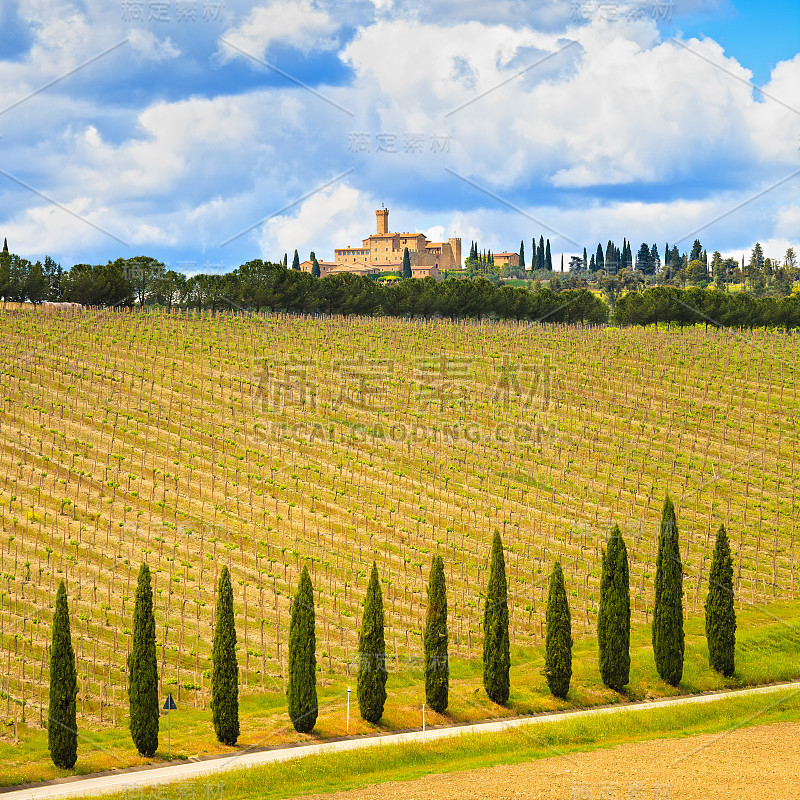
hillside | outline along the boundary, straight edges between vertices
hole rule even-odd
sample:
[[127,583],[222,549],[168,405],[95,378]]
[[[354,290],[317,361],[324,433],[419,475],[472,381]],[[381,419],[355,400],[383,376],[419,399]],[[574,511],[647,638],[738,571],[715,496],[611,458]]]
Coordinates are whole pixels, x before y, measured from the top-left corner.
[[492,531],[499,528],[506,546],[513,644],[533,644],[542,637],[547,578],[553,558],[563,560],[576,636],[594,630],[602,545],[612,521],[619,523],[630,549],[634,621],[646,621],[651,613],[657,525],[666,490],[675,500],[687,576],[685,585],[687,613],[701,613],[715,530],[724,521],[734,550],[736,587],[741,603],[794,596],[795,455],[799,417],[794,335],[774,332],[740,334],[696,328],[666,330],[273,316],[90,312],[74,316],[8,309],[0,314],[3,336],[0,422],[1,542],[0,687],[10,716],[13,697],[35,718],[49,679],[46,651],[57,581],[67,578],[84,712],[99,717],[127,707],[124,672],[137,567],[145,557],[154,571],[161,686],[178,685],[186,703],[207,703],[213,599],[218,567],[228,562],[234,580],[242,688],[281,687],[288,624],[287,598],[294,590],[303,560],[309,561],[317,597],[317,656],[324,672],[343,672],[356,663],[359,610],[373,558],[383,578],[388,643],[397,662],[420,657],[430,556],[437,548],[445,555],[452,655],[479,655],[483,592]]

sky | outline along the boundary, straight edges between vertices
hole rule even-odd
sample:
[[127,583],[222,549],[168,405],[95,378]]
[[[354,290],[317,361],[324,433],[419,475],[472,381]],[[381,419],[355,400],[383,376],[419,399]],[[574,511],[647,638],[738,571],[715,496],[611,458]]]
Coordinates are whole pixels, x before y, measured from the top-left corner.
[[279,260],[285,253],[330,260],[335,247],[356,246],[375,229],[375,209],[389,207],[389,230],[424,232],[432,241],[460,235],[465,255],[472,240],[495,252],[530,248],[531,238],[550,238],[555,262],[612,241],[669,245],[688,252],[697,237],[706,249],[741,258],[760,240],[767,256],[781,259],[789,246],[800,249],[800,8],[796,0],[728,0],[620,1],[431,0],[326,2],[322,0],[0,0],[0,236],[7,237],[11,251],[35,261],[49,255],[64,266],[149,255],[184,273],[227,272],[252,259]]

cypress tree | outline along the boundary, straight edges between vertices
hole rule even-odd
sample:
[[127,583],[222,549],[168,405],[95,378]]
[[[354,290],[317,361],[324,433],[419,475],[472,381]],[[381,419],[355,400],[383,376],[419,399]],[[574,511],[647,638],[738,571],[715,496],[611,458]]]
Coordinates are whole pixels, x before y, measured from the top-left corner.
[[428,605],[424,641],[426,692],[426,701],[429,707],[439,713],[444,712],[448,704],[449,676],[446,585],[442,556],[433,556],[427,593]]
[[657,670],[661,678],[671,685],[677,686],[681,680],[683,667],[684,643],[682,600],[682,567],[675,511],[671,500],[667,495],[663,508],[656,566],[655,589],[655,598],[652,629],[652,641]]
[[559,562],[555,562],[550,578],[546,616],[546,636],[545,675],[551,692],[554,696],[564,699],[568,693],[572,672],[572,650],[571,621],[562,568]]
[[300,264],[299,255],[297,249],[295,249],[293,259],[292,266],[292,270],[296,271],[300,270]]
[[384,616],[381,589],[376,565],[374,561],[366,594],[362,624],[359,639],[359,666],[357,680],[357,694],[361,716],[366,721],[376,723],[382,717],[386,696],[386,685],[387,677],[384,626]]
[[541,270],[545,270],[545,250],[544,239],[543,235],[540,235],[539,245],[537,252],[537,269]]
[[238,666],[236,652],[236,634],[233,607],[233,594],[228,567],[223,565],[218,583],[216,611],[212,655],[212,699],[211,704],[212,716],[215,732],[219,741],[228,745],[235,745],[239,735],[238,692]]
[[585,246],[583,249],[583,267],[584,271],[586,271],[588,267],[587,252],[587,250]]
[[71,639],[70,622],[65,584],[62,579],[58,587],[53,622],[53,631],[50,664],[50,693],[48,715],[48,746],[51,759],[56,766],[65,769],[72,769],[77,758],[76,694],[78,690],[75,657]]
[[520,245],[519,256],[519,268],[523,270],[525,269],[525,259],[524,244],[524,240],[522,240]]
[[132,645],[128,659],[129,685],[130,730],[133,741],[139,753],[149,757],[157,751],[159,722],[158,681],[152,587],[149,567],[144,562],[139,570],[134,611]]
[[709,661],[711,668],[727,677],[734,675],[736,621],[734,605],[733,584],[733,566],[726,529],[723,524],[719,529],[716,540],[709,579],[709,592],[705,605],[705,627],[709,653]]
[[551,252],[550,245],[550,241],[548,237],[546,244],[545,261],[545,268],[548,272],[553,270]]
[[403,253],[402,268],[402,277],[405,279],[412,277],[412,271],[411,269],[409,252],[406,246]]
[[4,237],[4,241],[3,248],[2,252],[7,253],[9,252],[7,241],[7,238]]
[[315,616],[313,588],[306,566],[304,564],[297,591],[291,610],[289,638],[289,656],[287,694],[289,715],[296,731],[307,734],[313,730],[318,714],[318,704],[316,687],[315,626]]
[[611,532],[607,546],[603,552],[598,623],[599,664],[602,680],[606,686],[620,691],[629,683],[630,661],[629,647],[630,637],[630,607],[629,570],[626,547],[618,526],[616,524]]
[[597,271],[605,269],[604,263],[604,259],[602,247],[600,243],[598,244],[595,256],[595,264]]
[[504,706],[508,701],[510,688],[510,657],[509,620],[507,600],[507,584],[503,548],[499,532],[495,530],[493,538],[489,579],[484,613],[483,674],[483,682],[488,697],[494,702]]

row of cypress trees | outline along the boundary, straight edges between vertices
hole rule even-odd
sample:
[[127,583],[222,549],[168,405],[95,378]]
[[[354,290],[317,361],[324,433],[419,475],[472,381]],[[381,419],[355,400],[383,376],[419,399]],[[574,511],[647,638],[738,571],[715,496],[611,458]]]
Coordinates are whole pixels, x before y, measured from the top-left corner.
[[[662,513],[656,567],[652,643],[659,677],[676,686],[682,678],[684,649],[681,560],[676,517],[672,501],[667,496]],[[627,550],[619,527],[614,524],[603,552],[598,628],[599,668],[604,685],[622,692],[630,678],[630,594]],[[128,658],[131,737],[141,755],[152,756],[157,749],[159,720],[157,664],[151,578],[148,566],[143,563],[139,572],[133,622],[132,650]],[[51,756],[56,765],[71,770],[77,758],[76,699],[78,687],[65,584],[61,582],[57,593],[53,631],[48,739]],[[317,720],[315,613],[312,582],[304,565],[291,609],[287,691],[289,716],[297,732],[311,732]],[[224,566],[219,577],[212,659],[212,719],[219,742],[234,745],[239,737],[238,696],[238,671],[232,585],[228,568]],[[497,704],[507,705],[510,691],[510,649],[506,570],[501,535],[495,530],[484,613],[483,684],[488,697]],[[367,589],[360,633],[357,696],[361,718],[374,723],[384,714],[387,677],[383,602],[377,566],[374,562]],[[733,567],[726,530],[721,526],[717,536],[709,579],[710,589],[704,608],[710,667],[728,677],[733,674],[736,624],[733,597]],[[448,706],[449,674],[446,583],[442,556],[433,556],[428,587],[428,608],[423,638],[426,704],[441,714]],[[572,675],[571,619],[562,567],[556,561],[550,576],[546,611],[545,676],[552,695],[566,698]]]
[[[132,645],[128,658],[129,728],[133,742],[140,754],[150,757],[156,752],[158,745],[159,717],[158,679],[152,585],[149,567],[144,562],[139,569],[133,619]],[[50,665],[50,690],[48,716],[48,746],[52,761],[58,767],[72,770],[77,758],[77,741],[76,698],[78,690],[75,656],[72,644],[66,588],[61,580],[56,597]],[[236,743],[239,733],[238,706],[238,675],[232,589],[228,567],[223,567],[219,579],[212,656],[212,720],[219,741],[231,745]]]

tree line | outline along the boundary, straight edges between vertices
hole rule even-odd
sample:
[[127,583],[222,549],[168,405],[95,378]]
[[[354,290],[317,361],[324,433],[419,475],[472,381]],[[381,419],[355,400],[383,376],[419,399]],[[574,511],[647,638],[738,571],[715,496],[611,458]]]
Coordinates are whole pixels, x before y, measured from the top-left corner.
[[[707,253],[696,240],[692,255],[698,256],[671,276],[662,269],[658,277],[648,276],[649,268],[594,272],[536,273],[550,276],[545,284],[538,278],[513,286],[487,272],[492,254],[467,257],[473,277],[441,280],[408,278],[384,284],[373,277],[338,272],[322,278],[299,270],[299,257],[295,257],[296,268],[255,259],[226,274],[200,274],[187,278],[146,255],[97,265],[78,264],[66,273],[51,258],[35,265],[6,251],[0,252],[0,299],[18,302],[75,302],[86,306],[187,308],[216,311],[235,309],[254,311],[463,319],[533,320],[560,323],[602,324],[610,320],[622,325],[672,323],[682,325],[702,323],[741,328],[767,327],[796,328],[800,325],[800,295],[791,291],[798,272],[791,247],[784,266],[775,266],[757,244],[741,278],[750,291],[727,292],[728,265],[714,253],[706,269]],[[609,240],[602,263],[606,268],[619,249]],[[548,244],[539,243],[536,258],[548,264]],[[627,239],[619,251],[620,257],[631,248]],[[410,266],[404,263],[403,274],[410,274]]]
[[[684,652],[683,609],[683,571],[675,510],[668,496],[663,507],[658,540],[652,637],[654,660],[660,678],[675,687],[682,679]],[[149,567],[143,562],[139,571],[133,619],[132,647],[128,659],[129,728],[134,744],[141,755],[152,756],[158,748],[159,711],[158,680],[153,594]],[[613,526],[603,550],[597,630],[600,675],[604,685],[621,693],[630,680],[630,592],[627,550],[618,525]],[[48,740],[52,761],[59,767],[72,770],[77,758],[76,698],[78,686],[65,583],[60,583],[56,599],[51,650]],[[286,693],[288,715],[297,732],[311,733],[318,717],[314,591],[306,565],[291,605]],[[219,742],[233,746],[239,738],[238,671],[232,585],[228,568],[223,566],[219,577],[212,651],[212,722]],[[510,695],[510,642],[506,568],[501,535],[494,531],[483,619],[483,686],[490,700],[506,706]],[[361,718],[374,724],[381,719],[387,697],[388,672],[382,592],[377,566],[374,561],[365,597],[359,637],[357,696]],[[716,538],[705,605],[705,626],[711,668],[729,678],[734,673],[736,624],[733,589],[733,566],[726,530],[721,525]],[[440,714],[447,709],[449,696],[448,611],[444,563],[439,554],[432,557],[427,593],[428,604],[423,640],[426,705]],[[566,699],[572,675],[572,641],[570,609],[562,566],[557,560],[550,575],[547,605],[544,673],[552,695]]]

